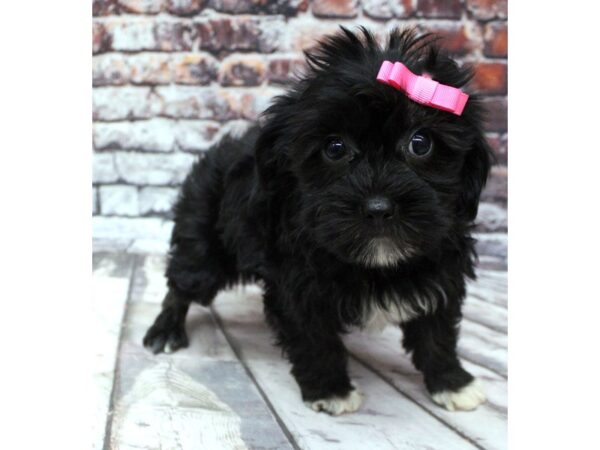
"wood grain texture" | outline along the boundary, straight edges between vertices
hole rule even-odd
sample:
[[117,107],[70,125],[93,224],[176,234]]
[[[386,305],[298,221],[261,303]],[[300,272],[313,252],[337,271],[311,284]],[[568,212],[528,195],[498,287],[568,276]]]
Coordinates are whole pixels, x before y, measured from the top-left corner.
[[460,356],[470,361],[492,370],[506,377],[508,372],[507,365],[507,335],[493,330],[487,327],[471,321],[467,319],[463,319],[460,326],[460,338],[458,346],[458,351]]
[[350,374],[364,392],[364,402],[359,411],[354,414],[334,417],[312,411],[302,403],[298,387],[289,372],[291,367],[272,346],[272,337],[264,321],[259,290],[248,290],[244,296],[232,291],[221,294],[216,300],[214,309],[222,322],[224,329],[246,364],[301,448],[310,449],[328,448],[335,449],[361,448],[378,449],[429,449],[433,448],[456,449],[477,448],[449,427],[443,424],[424,409],[363,365],[354,361],[350,362]]
[[93,255],[92,308],[92,348],[94,360],[92,377],[94,390],[93,391],[94,416],[92,424],[93,441],[92,448],[98,450],[103,448],[108,415],[110,410],[111,398],[114,381],[114,375],[122,321],[129,290],[131,276],[135,256],[123,254],[107,254],[103,253]]
[[480,271],[479,281],[470,284],[458,348],[465,368],[482,380],[489,401],[475,412],[448,412],[433,403],[425,390],[422,379],[400,346],[401,330],[389,326],[381,333],[354,332],[344,338],[351,355],[349,369],[364,395],[364,402],[358,413],[334,417],[312,411],[302,403],[298,386],[290,374],[290,366],[273,343],[273,336],[264,321],[260,288],[251,285],[220,293],[211,310],[192,304],[186,325],[191,347],[172,354],[153,355],[141,346],[142,337],[158,312],[165,293],[164,256],[101,255],[94,256],[94,285],[98,322],[98,364],[95,372],[98,402],[94,449],[102,448],[103,432],[108,419],[106,449],[298,449],[486,449],[501,450],[506,448],[507,386],[507,349],[506,274],[489,267]]
[[465,368],[482,381],[488,400],[474,412],[449,412],[434,403],[426,392],[421,374],[415,370],[408,356],[403,352],[400,344],[402,334],[397,327],[388,327],[381,333],[354,332],[345,338],[346,345],[353,356],[375,371],[398,390],[416,402],[433,415],[463,435],[487,449],[506,449],[506,380],[492,371],[464,361]]
[[483,301],[478,298],[470,295],[465,301],[463,309],[463,316],[470,321],[478,323],[500,333],[507,334],[508,324],[508,312],[504,307],[500,307],[488,302]]
[[505,271],[482,269],[477,270],[477,280],[468,282],[468,291],[469,295],[478,299],[484,302],[491,303],[506,308],[507,306],[507,272]]
[[235,449],[289,449],[293,448],[253,382],[216,325],[209,310],[195,305],[191,308],[187,324],[191,346],[174,354],[153,355],[141,345],[143,335],[160,309],[159,299],[164,295],[164,282],[160,261],[155,258],[143,258],[134,276],[131,298],[124,325],[115,389],[115,404],[111,426],[110,449]]

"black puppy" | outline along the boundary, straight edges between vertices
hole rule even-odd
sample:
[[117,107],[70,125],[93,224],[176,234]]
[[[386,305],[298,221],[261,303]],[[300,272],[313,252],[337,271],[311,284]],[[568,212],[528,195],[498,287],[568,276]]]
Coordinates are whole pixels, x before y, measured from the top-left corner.
[[341,33],[323,40],[315,51],[307,54],[308,73],[265,111],[263,126],[251,128],[241,139],[226,138],[195,165],[184,183],[176,208],[167,275],[169,289],[162,311],[144,339],[144,345],[156,352],[171,351],[189,345],[183,324],[191,301],[209,305],[219,290],[238,282],[263,281],[265,315],[288,359],[304,399],[312,408],[336,415],[357,410],[362,399],[347,373],[347,352],[339,336],[354,326],[366,327],[386,321],[402,327],[405,345],[435,402],[449,409],[473,409],[486,399],[473,376],[461,367],[456,351],[462,301],[465,295],[465,277],[474,277],[474,241],[469,235],[490,166],[490,152],[482,131],[482,106],[472,95],[461,116],[413,102],[402,92],[375,80],[383,60],[403,62],[414,74],[425,74],[444,84],[461,88],[472,76],[437,48],[432,35],[418,37],[413,30],[393,31],[383,49],[366,29],[356,34],[342,28]]

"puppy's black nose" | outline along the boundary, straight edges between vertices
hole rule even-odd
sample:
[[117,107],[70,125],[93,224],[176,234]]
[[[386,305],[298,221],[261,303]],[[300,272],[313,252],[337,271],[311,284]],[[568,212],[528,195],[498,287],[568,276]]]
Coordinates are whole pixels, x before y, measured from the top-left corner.
[[389,199],[385,197],[381,196],[374,196],[366,200],[364,207],[364,213],[366,218],[371,219],[391,219],[393,216],[393,206]]

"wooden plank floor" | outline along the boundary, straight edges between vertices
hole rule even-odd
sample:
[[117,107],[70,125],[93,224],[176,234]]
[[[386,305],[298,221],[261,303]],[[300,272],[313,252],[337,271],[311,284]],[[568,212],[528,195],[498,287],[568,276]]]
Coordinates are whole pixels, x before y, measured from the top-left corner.
[[399,329],[392,327],[375,334],[356,332],[344,337],[351,355],[349,371],[364,393],[364,403],[358,413],[334,417],[312,411],[302,403],[298,387],[290,374],[290,366],[272,344],[272,336],[263,319],[260,288],[248,286],[220,293],[211,310],[193,305],[186,324],[191,346],[174,354],[153,356],[141,346],[142,336],[158,312],[165,292],[163,256],[100,253],[94,255],[94,306],[96,311],[97,363],[95,378],[97,391],[95,449],[395,449],[505,449],[507,416],[507,325],[506,272],[498,269],[501,264],[488,264],[479,270],[479,280],[469,286],[459,348],[465,367],[481,379],[489,400],[475,412],[448,412],[434,404],[427,395],[421,377],[401,350]]

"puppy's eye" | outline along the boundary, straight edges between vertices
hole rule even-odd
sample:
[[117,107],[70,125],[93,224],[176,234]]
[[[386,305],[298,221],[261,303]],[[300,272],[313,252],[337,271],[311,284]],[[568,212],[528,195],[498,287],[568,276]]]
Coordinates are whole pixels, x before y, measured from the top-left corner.
[[425,156],[431,152],[433,146],[433,142],[428,132],[424,130],[417,130],[412,136],[410,140],[408,148],[411,154],[416,156],[421,157]]
[[327,144],[324,150],[326,157],[333,161],[337,161],[343,158],[347,153],[347,148],[343,141],[339,138],[332,138]]

